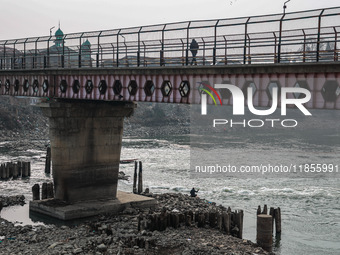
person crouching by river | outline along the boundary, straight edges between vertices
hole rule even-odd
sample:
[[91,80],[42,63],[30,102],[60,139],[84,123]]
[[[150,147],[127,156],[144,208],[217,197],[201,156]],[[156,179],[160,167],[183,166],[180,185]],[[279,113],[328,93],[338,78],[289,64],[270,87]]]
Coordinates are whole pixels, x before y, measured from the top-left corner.
[[193,187],[191,191],[190,192],[191,197],[197,197],[197,194],[196,194],[199,190],[198,188],[197,192],[194,187]]

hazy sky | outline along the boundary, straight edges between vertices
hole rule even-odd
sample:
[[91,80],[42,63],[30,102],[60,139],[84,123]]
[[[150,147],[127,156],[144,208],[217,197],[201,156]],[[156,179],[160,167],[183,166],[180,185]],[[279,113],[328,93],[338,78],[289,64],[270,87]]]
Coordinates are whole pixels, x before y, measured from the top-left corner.
[[[66,33],[121,28],[144,25],[148,25],[180,21],[225,18],[244,16],[249,16],[276,13],[282,13],[284,0],[173,0],[169,1],[153,0],[123,0],[119,1],[113,0],[0,0],[0,8],[1,12],[0,19],[0,40],[5,39],[14,39],[26,37],[43,36],[49,35],[50,28],[54,26],[53,34],[58,26],[58,21],[60,20],[62,30]],[[340,0],[291,0],[287,5],[287,12],[340,6]]]

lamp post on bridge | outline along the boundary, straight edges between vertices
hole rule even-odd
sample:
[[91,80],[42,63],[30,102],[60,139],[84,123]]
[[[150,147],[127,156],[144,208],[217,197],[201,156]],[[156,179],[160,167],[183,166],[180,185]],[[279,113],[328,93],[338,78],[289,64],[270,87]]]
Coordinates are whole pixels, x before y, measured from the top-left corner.
[[54,26],[50,28],[50,36],[52,36],[52,30],[56,27]]
[[292,0],[286,0],[288,1],[284,2],[283,11],[284,16],[285,14],[286,8],[287,8],[286,4]]

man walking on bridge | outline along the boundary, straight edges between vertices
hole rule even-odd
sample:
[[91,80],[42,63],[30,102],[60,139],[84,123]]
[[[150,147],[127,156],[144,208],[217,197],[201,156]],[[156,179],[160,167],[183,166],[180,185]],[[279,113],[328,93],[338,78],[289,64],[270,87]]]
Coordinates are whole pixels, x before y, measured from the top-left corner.
[[192,39],[192,41],[190,45],[190,50],[192,54],[193,58],[192,57],[191,65],[195,64],[196,66],[197,64],[196,57],[199,47],[199,46],[196,40],[194,39]]

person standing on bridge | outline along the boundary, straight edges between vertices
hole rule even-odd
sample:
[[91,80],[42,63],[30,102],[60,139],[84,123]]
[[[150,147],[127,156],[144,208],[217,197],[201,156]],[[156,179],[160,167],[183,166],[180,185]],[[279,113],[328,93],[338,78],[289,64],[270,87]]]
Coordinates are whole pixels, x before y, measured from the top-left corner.
[[199,46],[196,40],[194,39],[192,39],[192,41],[190,45],[190,50],[192,54],[193,57],[192,58],[191,65],[195,64],[196,66],[197,64],[196,56],[199,48]]

